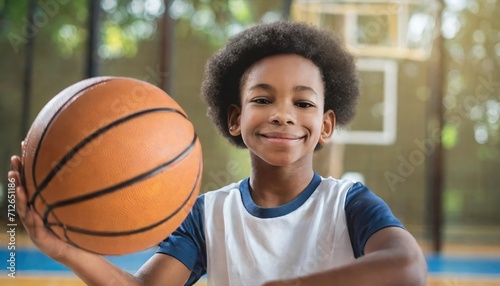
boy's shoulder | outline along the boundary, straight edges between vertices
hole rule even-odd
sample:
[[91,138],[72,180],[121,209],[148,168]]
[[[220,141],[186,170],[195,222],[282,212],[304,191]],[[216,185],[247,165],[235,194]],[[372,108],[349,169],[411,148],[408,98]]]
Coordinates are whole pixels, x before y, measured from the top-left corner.
[[345,178],[338,179],[330,176],[328,177],[321,177],[322,180],[321,183],[324,187],[339,188],[349,188],[357,182],[354,181],[350,179],[343,179]]
[[331,177],[321,177],[321,181],[314,195],[323,200],[329,201],[342,202],[346,200],[347,195],[354,186],[361,183],[348,179],[339,179]]
[[242,181],[246,179],[243,179],[236,182],[231,183],[225,186],[221,187],[217,189],[213,189],[208,191],[203,194],[205,196],[221,196],[226,195],[230,193],[235,191],[239,191],[239,187]]

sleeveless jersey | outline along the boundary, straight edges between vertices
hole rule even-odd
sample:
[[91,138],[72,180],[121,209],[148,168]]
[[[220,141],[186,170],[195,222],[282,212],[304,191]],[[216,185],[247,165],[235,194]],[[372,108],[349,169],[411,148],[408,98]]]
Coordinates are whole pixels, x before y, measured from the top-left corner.
[[173,256],[191,269],[192,273],[186,285],[193,285],[202,275],[207,274],[208,285],[260,285],[267,281],[291,278],[310,274],[334,268],[350,262],[363,255],[366,242],[373,233],[385,227],[403,227],[400,221],[394,217],[388,206],[364,185],[348,180],[325,178],[315,174],[308,186],[292,201],[282,206],[271,208],[261,208],[253,202],[249,189],[249,178],[214,191],[199,196],[191,212],[179,228],[161,243],[157,252]]

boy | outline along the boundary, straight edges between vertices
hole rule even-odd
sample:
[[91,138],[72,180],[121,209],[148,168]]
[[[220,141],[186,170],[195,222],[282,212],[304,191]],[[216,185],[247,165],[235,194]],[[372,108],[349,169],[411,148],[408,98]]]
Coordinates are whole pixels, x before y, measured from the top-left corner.
[[[39,216],[26,206],[26,195],[20,186],[17,191],[19,214],[37,247],[54,259],[68,266],[89,285],[191,285],[207,272],[208,285],[425,285],[426,267],[422,252],[413,238],[393,215],[387,205],[362,184],[349,181],[321,177],[312,170],[313,152],[330,141],[336,124],[345,124],[352,118],[358,94],[358,85],[353,58],[333,35],[305,24],[285,22],[253,26],[233,38],[208,63],[202,92],[209,107],[209,116],[224,136],[237,146],[249,149],[252,167],[250,177],[199,197],[190,214],[179,228],[161,243],[157,253],[133,276],[119,269],[98,255],[91,254],[63,243],[45,228]],[[13,171],[8,174],[19,182],[20,159],[13,156]]]

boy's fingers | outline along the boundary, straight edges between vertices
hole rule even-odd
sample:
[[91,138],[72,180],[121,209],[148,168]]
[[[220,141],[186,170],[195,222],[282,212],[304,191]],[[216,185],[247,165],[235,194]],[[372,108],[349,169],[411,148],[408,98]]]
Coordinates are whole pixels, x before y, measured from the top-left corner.
[[16,188],[16,205],[17,211],[22,221],[23,220],[24,220],[26,216],[27,211],[27,206],[26,195],[23,188],[22,187],[18,185]]
[[41,239],[41,240],[45,239],[49,234],[50,237],[50,232],[46,229],[43,221],[41,217],[34,211],[33,207],[30,207],[26,217],[25,225],[29,232],[31,237],[36,240]]
[[32,208],[27,208],[29,207],[25,206],[26,212],[25,210],[25,215],[22,221],[25,228],[28,232],[32,238],[37,239],[40,235],[38,226],[41,225],[43,226],[43,222],[37,222],[42,220],[38,217],[36,217],[37,215],[33,210]]
[[37,215],[33,208],[30,208],[30,215],[31,223],[34,228],[35,234],[34,232],[34,236],[37,238],[44,232],[41,232],[45,226],[44,225],[43,221],[39,215]]
[[9,183],[13,183],[17,189],[17,187],[22,187],[21,180],[21,176],[19,172],[17,171],[9,171],[8,174]]
[[[22,222],[28,231],[33,233],[33,235],[37,236],[37,227],[42,226],[43,228],[43,222],[39,216],[38,218],[36,212],[32,208],[28,207],[27,200],[27,194],[21,183],[21,177],[20,173],[22,168],[22,164],[21,160],[19,156],[16,155],[11,157],[11,161],[12,171],[9,171],[8,174],[9,179],[14,179],[14,183],[16,186],[16,209],[19,216]],[[24,149],[24,140],[21,144]]]
[[9,171],[8,174],[9,183],[12,183],[12,180],[14,180],[13,183],[15,184],[16,188],[19,184],[18,182],[20,182],[20,177],[19,172],[15,171]]
[[19,172],[15,171],[9,171],[8,174],[9,181],[10,183],[12,179],[15,186],[16,194],[15,198],[16,208],[18,214],[21,219],[22,220],[23,220],[26,214],[26,208],[27,204],[26,199],[26,195],[23,188],[21,187],[20,182],[20,177]]
[[11,157],[11,166],[13,171],[21,172],[21,160],[19,156],[16,155]]
[[34,213],[30,211],[27,211],[25,216],[23,220],[22,218],[22,221],[26,229],[30,235],[34,234],[36,230],[34,220],[34,216],[33,218]]

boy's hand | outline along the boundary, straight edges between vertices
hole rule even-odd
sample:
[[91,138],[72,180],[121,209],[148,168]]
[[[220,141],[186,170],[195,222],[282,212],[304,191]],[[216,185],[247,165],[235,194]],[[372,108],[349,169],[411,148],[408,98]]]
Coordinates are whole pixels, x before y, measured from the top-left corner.
[[57,238],[49,229],[45,227],[42,219],[33,209],[33,207],[28,207],[27,202],[27,194],[21,183],[22,182],[21,177],[22,164],[19,156],[12,156],[11,158],[12,170],[8,172],[9,181],[13,179],[16,186],[16,208],[20,219],[34,244],[43,252],[53,259],[58,260],[62,258],[66,252],[67,248],[73,247]]

